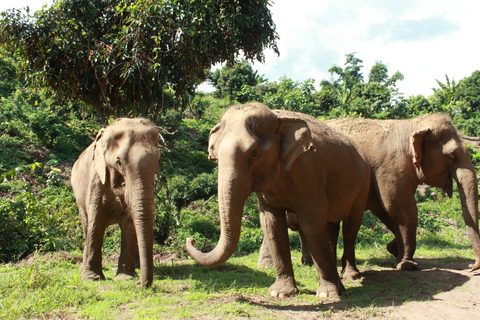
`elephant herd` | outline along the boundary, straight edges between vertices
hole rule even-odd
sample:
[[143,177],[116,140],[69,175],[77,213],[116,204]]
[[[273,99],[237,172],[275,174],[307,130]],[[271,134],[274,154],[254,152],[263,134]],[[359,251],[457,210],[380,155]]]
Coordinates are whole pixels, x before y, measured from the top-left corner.
[[[395,239],[387,245],[387,250],[396,257],[395,266],[402,270],[415,270],[418,266],[413,257],[416,248],[417,208],[415,197],[417,186],[423,183],[443,189],[450,197],[453,191],[452,179],[456,181],[461,201],[463,217],[476,258],[470,269],[480,269],[480,240],[478,224],[478,185],[476,173],[468,151],[448,117],[440,114],[431,114],[407,120],[378,120],[343,118],[323,122],[305,114],[282,110],[272,110],[260,103],[229,106],[218,125],[210,130],[208,153],[209,160],[218,161],[218,197],[222,235],[212,252],[203,253],[194,248],[195,240],[189,237],[186,242],[187,252],[201,265],[215,267],[227,261],[235,251],[239,240],[244,203],[252,191],[257,194],[260,219],[264,235],[259,261],[260,267],[272,263],[275,268],[276,280],[269,290],[273,297],[288,297],[298,292],[292,266],[287,226],[299,231],[302,244],[302,261],[312,261],[321,279],[316,296],[329,297],[341,295],[345,290],[337,270],[336,247],[342,221],[344,248],[342,259],[343,278],[359,278],[359,272],[355,263],[355,241],[365,210],[370,210],[393,232]],[[95,140],[79,157],[72,169],[72,186],[76,197],[85,237],[82,277],[86,279],[103,280],[101,250],[107,225],[118,223],[121,229],[121,249],[116,279],[135,278],[135,258],[137,251],[140,258],[141,286],[151,286],[153,279],[153,215],[154,179],[160,155],[157,147],[159,135],[154,125],[147,120],[122,118],[98,132]]]

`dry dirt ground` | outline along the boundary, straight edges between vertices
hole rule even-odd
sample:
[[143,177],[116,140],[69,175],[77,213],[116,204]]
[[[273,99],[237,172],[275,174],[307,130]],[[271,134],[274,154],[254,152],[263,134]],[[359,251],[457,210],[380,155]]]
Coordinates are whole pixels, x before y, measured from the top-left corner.
[[436,268],[432,265],[440,266],[434,260],[424,261],[417,259],[422,264],[423,269],[419,271],[407,272],[401,272],[402,274],[398,276],[398,271],[384,272],[384,270],[379,272],[365,272],[363,280],[365,282],[387,283],[391,282],[395,283],[392,278],[397,281],[403,280],[418,289],[418,294],[413,294],[409,301],[401,303],[395,302],[395,298],[391,297],[392,305],[384,313],[377,318],[398,319],[441,319],[458,320],[480,319],[480,272],[471,272],[465,269],[465,262],[458,262],[448,266],[448,268]]
[[[433,259],[416,259],[424,267],[418,271],[400,271],[389,269],[363,271],[361,280],[357,280],[360,286],[372,288],[363,302],[361,298],[358,307],[353,300],[345,299],[333,301],[326,301],[316,305],[297,303],[292,298],[292,304],[281,306],[275,306],[271,300],[264,300],[251,297],[237,297],[237,300],[251,304],[262,306],[266,312],[261,316],[270,319],[412,319],[422,319],[435,320],[440,319],[457,320],[480,320],[480,272],[474,272],[464,269],[466,261],[446,263],[445,268],[438,268],[440,261]],[[346,291],[354,292],[356,288],[350,288]],[[372,305],[371,301],[379,301]]]

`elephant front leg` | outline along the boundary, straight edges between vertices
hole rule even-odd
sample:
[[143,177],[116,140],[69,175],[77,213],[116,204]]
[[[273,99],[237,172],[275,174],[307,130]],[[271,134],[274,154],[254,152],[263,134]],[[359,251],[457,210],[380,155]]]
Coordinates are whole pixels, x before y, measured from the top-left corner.
[[87,229],[85,233],[85,243],[83,257],[82,273],[81,278],[88,280],[106,280],[102,270],[102,247],[104,238],[105,226],[99,222],[89,221]]
[[120,225],[121,231],[121,250],[118,262],[118,266],[117,273],[115,280],[129,280],[138,277],[137,273],[135,271],[135,259],[136,259],[138,250],[136,233],[134,226],[133,221],[130,217],[124,220]]
[[302,221],[301,228],[303,232],[312,257],[320,278],[320,285],[317,290],[317,297],[337,297],[345,293],[345,289],[342,283],[341,283],[336,264],[336,258],[330,242],[332,236],[327,227],[327,222],[313,218],[308,218]]
[[418,270],[418,264],[413,258],[416,247],[416,231],[417,227],[416,214],[415,216],[415,221],[408,221],[410,222],[400,224],[398,228],[401,241],[397,241],[397,245],[399,245],[398,255],[395,264],[395,268],[402,270]]
[[270,250],[276,274],[276,281],[269,289],[270,295],[274,297],[278,297],[282,298],[291,296],[298,293],[294,276],[291,258],[290,248],[287,228],[285,215],[285,211],[268,207],[260,202],[259,207],[261,223],[264,234],[264,238]]

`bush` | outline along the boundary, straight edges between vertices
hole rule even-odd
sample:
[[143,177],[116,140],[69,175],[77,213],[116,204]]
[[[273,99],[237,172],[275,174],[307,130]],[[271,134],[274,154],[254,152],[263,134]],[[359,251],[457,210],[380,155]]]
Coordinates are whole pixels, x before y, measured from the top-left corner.
[[44,202],[29,190],[15,196],[12,200],[0,198],[0,248],[0,261],[6,262],[15,261],[23,258],[36,251],[46,251],[73,250],[81,247],[81,229],[80,222],[76,213],[76,207],[72,198],[71,192],[67,190],[59,191],[59,197],[67,197],[66,201],[61,204],[52,201],[52,198],[46,198]]

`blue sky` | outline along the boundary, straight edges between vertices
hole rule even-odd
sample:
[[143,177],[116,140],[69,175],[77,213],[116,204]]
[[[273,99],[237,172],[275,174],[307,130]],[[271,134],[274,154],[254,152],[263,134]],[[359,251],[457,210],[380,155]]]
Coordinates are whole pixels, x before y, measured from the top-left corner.
[[[475,0],[299,0],[294,3],[290,0],[274,0],[270,9],[280,37],[278,42],[280,57],[270,50],[265,52],[266,60],[264,64],[255,63],[254,67],[270,81],[274,81],[284,75],[297,81],[313,78],[317,86],[322,79],[330,79],[328,69],[335,64],[343,67],[346,54],[356,52],[355,56],[363,61],[363,72],[366,80],[371,67],[377,60],[385,63],[388,67],[390,76],[399,70],[406,78],[396,84],[405,96],[421,94],[428,96],[433,93],[432,88],[437,87],[436,79],[445,82],[445,74],[457,81],[469,76],[474,71],[480,69],[479,49],[480,9],[480,1]],[[37,10],[45,3],[51,4],[53,0],[17,0],[10,5],[6,0],[0,4],[0,11],[10,8],[29,5],[32,10]]]

